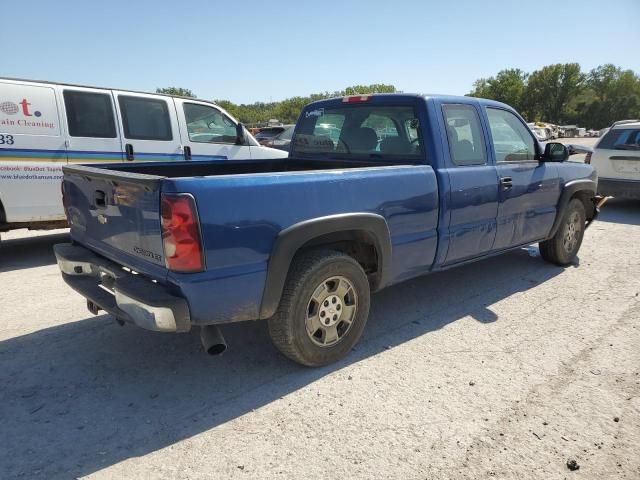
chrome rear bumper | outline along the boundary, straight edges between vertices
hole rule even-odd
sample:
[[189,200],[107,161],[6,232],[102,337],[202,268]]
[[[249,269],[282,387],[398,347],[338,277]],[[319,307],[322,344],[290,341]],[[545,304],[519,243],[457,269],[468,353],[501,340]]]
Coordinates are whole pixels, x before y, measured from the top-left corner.
[[182,332],[189,331],[191,327],[189,308],[185,299],[171,294],[161,285],[142,276],[124,270],[121,266],[94,253],[85,247],[69,244],[56,244],[54,250],[64,281],[86,298],[89,309],[94,315],[99,310],[104,310],[113,315],[119,320],[135,324],[145,329],[166,332]]

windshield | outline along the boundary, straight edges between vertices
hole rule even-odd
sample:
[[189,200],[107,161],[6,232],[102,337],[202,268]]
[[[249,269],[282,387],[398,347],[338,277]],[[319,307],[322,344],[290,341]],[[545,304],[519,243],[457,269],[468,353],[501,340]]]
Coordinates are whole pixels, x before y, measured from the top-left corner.
[[422,146],[418,118],[412,106],[361,105],[346,104],[334,107],[313,107],[304,111],[297,128],[291,155],[311,155],[331,158],[337,155],[341,158],[420,159],[422,155]]

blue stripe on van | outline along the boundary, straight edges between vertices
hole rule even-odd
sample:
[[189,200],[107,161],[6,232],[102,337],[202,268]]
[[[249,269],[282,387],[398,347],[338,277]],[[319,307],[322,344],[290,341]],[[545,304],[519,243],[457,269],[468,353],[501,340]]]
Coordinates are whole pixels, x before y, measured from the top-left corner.
[[[66,157],[73,161],[84,160],[122,160],[124,153],[120,151],[95,151],[73,150],[27,149],[0,147],[0,158],[5,157],[20,158],[36,160],[37,159],[60,159]],[[148,152],[135,152],[136,159],[143,160],[179,161],[184,159],[184,155],[180,153]],[[193,155],[192,158],[199,160],[227,160],[227,157],[222,155]]]

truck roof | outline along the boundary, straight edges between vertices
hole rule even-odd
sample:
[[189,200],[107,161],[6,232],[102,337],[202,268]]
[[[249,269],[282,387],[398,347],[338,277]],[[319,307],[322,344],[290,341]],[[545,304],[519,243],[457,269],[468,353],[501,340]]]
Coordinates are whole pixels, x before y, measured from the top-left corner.
[[441,94],[429,94],[407,93],[377,93],[373,94],[353,95],[338,97],[333,97],[312,102],[307,105],[312,105],[325,102],[338,101],[342,102],[344,98],[362,96],[379,98],[398,99],[410,99],[421,98],[427,100],[431,99],[455,103],[469,104],[478,103],[486,105],[505,107],[512,109],[509,105],[492,100],[482,98],[466,96],[461,96]]

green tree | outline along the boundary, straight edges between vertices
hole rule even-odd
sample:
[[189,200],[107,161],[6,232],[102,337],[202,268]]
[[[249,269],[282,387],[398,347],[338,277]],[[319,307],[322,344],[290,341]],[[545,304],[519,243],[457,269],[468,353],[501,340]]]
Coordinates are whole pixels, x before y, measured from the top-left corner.
[[578,63],[569,63],[567,64],[557,64],[546,66],[539,70],[535,71],[529,76],[525,93],[526,99],[522,108],[530,120],[542,120],[557,124],[565,122],[570,116],[568,112],[568,106],[581,91],[584,87],[585,76],[581,71]]
[[180,96],[186,97],[197,98],[190,89],[183,88],[179,87],[166,87],[162,88],[156,88],[156,93]]
[[586,92],[584,96],[577,100],[574,108],[576,117],[581,119],[592,128],[604,128],[616,120],[632,118],[640,118],[640,77],[631,70],[624,70],[611,64],[606,64],[591,70],[587,76],[586,83]]
[[362,95],[378,93],[395,93],[396,89],[394,85],[380,84],[373,84],[369,85],[356,85],[348,87],[341,93],[345,96],[358,95]]
[[520,69],[506,69],[501,71],[494,77],[486,78],[482,78],[473,83],[474,89],[469,95],[470,96],[481,98],[488,98],[508,104],[518,110],[522,110],[524,97],[528,75]]
[[348,87],[344,91],[314,93],[306,97],[292,97],[279,102],[272,102],[268,103],[260,102],[256,102],[252,104],[242,104],[238,105],[228,100],[215,100],[216,103],[226,110],[240,121],[250,126],[265,124],[269,119],[277,119],[285,124],[296,122],[304,106],[311,102],[328,98],[349,95],[380,93],[391,93],[396,92],[396,88],[392,85],[378,84],[370,85],[356,85]]

